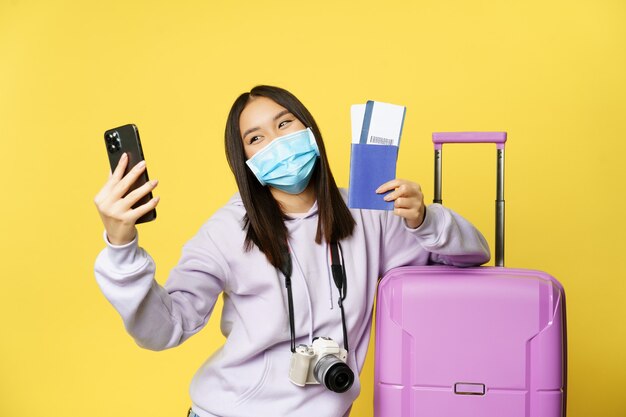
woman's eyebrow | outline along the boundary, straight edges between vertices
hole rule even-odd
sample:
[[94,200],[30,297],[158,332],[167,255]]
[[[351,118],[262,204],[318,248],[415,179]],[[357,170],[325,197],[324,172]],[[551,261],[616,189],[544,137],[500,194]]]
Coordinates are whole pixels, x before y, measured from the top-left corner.
[[286,109],[280,112],[275,116],[273,120],[275,121],[281,117],[285,115],[290,113],[290,111]]
[[[289,110],[285,109],[286,110],[283,110],[274,116],[273,120],[275,121],[285,115],[291,113]],[[254,127],[245,131],[242,137],[245,138],[248,134],[260,129],[260,127]]]
[[250,133],[251,133],[257,130],[260,130],[260,127],[254,127],[245,131],[243,135],[241,136],[244,138]]

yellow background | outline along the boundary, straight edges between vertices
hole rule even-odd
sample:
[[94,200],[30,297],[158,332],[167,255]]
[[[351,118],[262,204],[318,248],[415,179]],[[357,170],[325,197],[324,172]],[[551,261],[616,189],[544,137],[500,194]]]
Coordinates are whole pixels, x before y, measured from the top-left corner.
[[[341,187],[348,184],[350,126],[349,105],[374,99],[408,106],[397,175],[421,183],[428,200],[432,199],[432,145],[429,139],[432,131],[503,130],[508,132],[506,188],[507,206],[507,266],[547,270],[564,284],[568,299],[569,347],[569,417],[626,416],[626,284],[624,170],[626,94],[626,2],[605,0],[559,1],[290,1],[102,2],[0,0],[0,272],[0,416],[183,416],[190,403],[187,392],[192,374],[224,340],[218,330],[220,304],[206,329],[180,347],[163,353],[139,349],[125,332],[121,320],[101,294],[92,275],[94,258],[103,247],[102,227],[92,199],[108,177],[108,164],[102,137],[103,130],[131,122],[139,125],[151,177],[160,179],[158,221],[140,226],[141,242],[158,263],[158,281],[164,283],[183,246],[205,220],[237,190],[223,153],[223,132],[227,113],[236,96],[259,83],[283,86],[297,95],[314,114],[323,132],[334,173]],[[473,221],[492,242],[495,152],[492,145],[471,147],[449,146],[444,149],[444,202]],[[364,371],[364,389],[353,410],[355,416],[372,416],[373,348]]]

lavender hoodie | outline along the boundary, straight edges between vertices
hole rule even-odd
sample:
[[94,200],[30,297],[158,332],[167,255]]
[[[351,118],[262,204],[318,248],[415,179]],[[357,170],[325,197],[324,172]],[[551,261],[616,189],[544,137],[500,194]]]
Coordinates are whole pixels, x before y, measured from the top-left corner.
[[[195,236],[183,247],[181,258],[163,287],[155,281],[155,263],[145,250],[138,246],[138,239],[121,246],[111,245],[105,237],[106,246],[95,260],[95,275],[102,292],[120,314],[127,330],[139,346],[153,350],[161,350],[177,346],[203,328],[210,316],[219,295],[224,294],[220,328],[227,341],[197,371],[191,383],[190,392],[194,412],[201,417],[289,416],[294,417],[348,417],[352,403],[360,392],[359,374],[364,363],[369,340],[373,305],[378,279],[388,271],[399,266],[437,263],[461,266],[479,265],[490,259],[488,246],[480,232],[458,214],[438,204],[428,206],[424,223],[417,229],[407,229],[403,219],[388,211],[350,210],[356,222],[353,235],[342,243],[347,280],[347,297],[344,302],[350,350],[347,363],[355,374],[355,383],[346,393],[338,394],[320,385],[295,386],[288,378],[291,353],[287,300],[284,278],[255,246],[250,252],[243,252],[245,233],[242,229],[242,218],[245,212],[241,197],[237,194],[203,225]],[[315,336],[328,336],[343,345],[341,315],[337,303],[338,292],[330,274],[328,245],[315,243],[318,218],[317,207],[315,203],[306,215],[285,221],[289,232],[294,267],[292,278],[295,318],[296,344],[309,344]]]

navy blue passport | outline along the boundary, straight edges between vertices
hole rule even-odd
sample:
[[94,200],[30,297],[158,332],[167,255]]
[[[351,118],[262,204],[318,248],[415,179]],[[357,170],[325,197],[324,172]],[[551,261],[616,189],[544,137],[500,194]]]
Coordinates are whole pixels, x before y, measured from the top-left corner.
[[390,145],[381,145],[358,143],[353,143],[351,150],[350,177],[349,181],[348,202],[349,208],[371,209],[382,210],[393,210],[394,202],[386,202],[383,197],[387,194],[377,194],[376,189],[383,184],[396,178],[396,166],[399,146]]

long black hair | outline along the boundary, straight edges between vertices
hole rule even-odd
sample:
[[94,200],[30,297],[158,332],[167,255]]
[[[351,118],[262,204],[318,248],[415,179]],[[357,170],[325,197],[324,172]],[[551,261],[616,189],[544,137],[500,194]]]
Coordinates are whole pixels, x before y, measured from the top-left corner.
[[255,87],[249,92],[241,94],[235,101],[228,116],[225,132],[225,148],[227,160],[236,180],[246,212],[242,227],[246,231],[245,250],[250,251],[254,244],[265,254],[269,262],[277,268],[282,269],[287,246],[288,231],[284,221],[286,216],[272,195],[268,187],[262,186],[247,165],[239,123],[241,114],[249,101],[256,96],[269,98],[289,111],[301,122],[312,130],[318,145],[320,155],[311,178],[317,199],[318,209],[318,222],[315,243],[320,244],[323,240],[328,243],[337,242],[351,235],[355,226],[355,222],[340,193],[330,169],[321,133],[312,115],[302,103],[291,92],[278,87],[261,85]]

